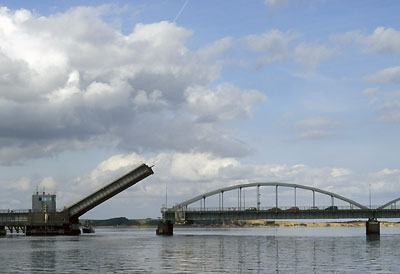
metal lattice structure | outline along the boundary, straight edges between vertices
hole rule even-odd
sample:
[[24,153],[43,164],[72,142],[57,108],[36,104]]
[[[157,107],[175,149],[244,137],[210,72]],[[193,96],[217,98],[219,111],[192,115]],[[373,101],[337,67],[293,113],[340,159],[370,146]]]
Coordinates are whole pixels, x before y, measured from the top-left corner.
[[66,209],[68,211],[71,218],[77,218],[92,209],[98,205],[114,196],[133,185],[145,178],[153,173],[152,169],[146,165],[144,163],[138,167],[120,178],[114,181],[102,188],[79,201],[72,205]]

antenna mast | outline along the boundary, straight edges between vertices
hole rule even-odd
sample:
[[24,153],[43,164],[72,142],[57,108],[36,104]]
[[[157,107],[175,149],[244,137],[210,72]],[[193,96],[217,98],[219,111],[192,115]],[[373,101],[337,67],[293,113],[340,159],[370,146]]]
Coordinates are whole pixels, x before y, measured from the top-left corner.
[[165,207],[168,208],[167,204],[168,200],[167,195],[167,183],[166,186],[166,192],[165,203]]

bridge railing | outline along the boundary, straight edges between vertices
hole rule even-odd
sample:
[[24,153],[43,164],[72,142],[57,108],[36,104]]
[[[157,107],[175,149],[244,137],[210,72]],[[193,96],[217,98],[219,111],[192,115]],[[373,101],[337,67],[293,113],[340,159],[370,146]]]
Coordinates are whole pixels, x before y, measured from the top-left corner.
[[0,214],[9,213],[28,213],[32,211],[28,209],[8,209],[6,210],[0,210]]
[[[222,208],[218,207],[205,207],[207,208],[199,207],[190,207],[182,208],[178,207],[174,208],[169,208],[167,209],[163,208],[163,212],[180,212],[178,211],[190,212],[221,211],[249,211],[247,212],[256,211],[297,211],[318,210],[322,210],[320,211],[327,210],[359,210],[359,208],[352,206],[336,206],[332,207],[331,205],[326,205],[322,206],[295,206],[297,207],[289,206],[281,206],[277,208],[273,206],[265,207],[261,207],[258,209],[255,207],[244,207],[240,208],[236,207],[226,207]],[[379,208],[376,205],[375,208]],[[400,207],[397,208],[400,209]]]
[[28,216],[27,214],[0,214],[0,224],[19,224],[27,222]]

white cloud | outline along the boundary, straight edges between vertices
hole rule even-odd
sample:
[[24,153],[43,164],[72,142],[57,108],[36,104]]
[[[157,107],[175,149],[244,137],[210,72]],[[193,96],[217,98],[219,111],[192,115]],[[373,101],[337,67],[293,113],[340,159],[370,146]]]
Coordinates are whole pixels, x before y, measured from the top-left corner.
[[386,169],[388,168],[369,174],[371,185],[371,191],[379,197],[385,196],[385,194],[390,198],[385,200],[386,202],[399,197],[398,195],[392,196],[396,193],[399,193],[400,181],[400,169]]
[[49,193],[54,193],[56,191],[57,187],[57,185],[53,177],[46,177],[40,182],[39,186],[39,190],[42,190]]
[[343,168],[332,168],[331,175],[333,177],[338,177],[350,175],[353,173],[351,170]]
[[304,43],[300,43],[294,50],[294,57],[297,62],[302,64],[309,68],[313,69],[317,67],[320,63],[331,57],[334,53],[334,51],[330,49],[325,46],[313,46],[307,45]]
[[385,52],[400,52],[400,32],[392,28],[378,27],[374,31],[371,35],[367,36],[360,36],[358,39],[359,42],[364,43],[367,47],[368,51]]
[[[0,162],[4,164],[27,159],[55,155],[64,150],[109,146],[138,151],[151,151],[174,150],[182,152],[203,151],[224,155],[246,155],[251,149],[231,136],[229,127],[223,122],[228,120],[249,118],[253,104],[260,102],[264,97],[259,91],[244,91],[228,84],[219,86],[214,90],[210,87],[219,76],[221,63],[217,61],[232,46],[232,38],[225,37],[193,52],[186,47],[186,42],[193,32],[166,21],[152,24],[137,24],[130,34],[124,34],[104,21],[101,16],[108,14],[110,6],[102,6],[98,8],[84,7],[74,8],[65,12],[49,16],[37,16],[26,10],[12,11],[1,7],[0,15]],[[218,118],[212,123],[204,124],[204,110],[211,117]],[[241,100],[245,103],[241,105],[233,100]],[[193,105],[194,100],[200,105]]]
[[362,93],[368,95],[376,94],[379,90],[379,88],[367,88],[363,90]]
[[[205,153],[162,153],[148,159],[144,159],[136,154],[113,156],[98,166],[102,166],[106,163],[118,163],[113,166],[113,177],[120,176],[121,171],[125,170],[126,164],[130,162],[130,167],[136,164],[130,161],[125,162],[117,159],[145,160],[147,164],[156,164],[153,168],[155,174],[133,187],[125,193],[124,197],[132,199],[129,203],[133,205],[132,208],[142,208],[143,203],[153,209],[142,209],[146,212],[158,212],[159,208],[164,201],[165,195],[165,186],[168,186],[169,205],[178,203],[206,192],[236,184],[260,182],[276,182],[293,183],[321,188],[359,201],[361,192],[376,175],[371,175],[365,180],[351,170],[344,168],[329,167],[315,168],[302,164],[292,165],[293,166],[275,164],[267,165],[253,165],[245,164],[233,158],[225,157],[218,157],[214,155]],[[79,183],[89,193],[94,190],[87,189],[88,184],[85,178]],[[107,183],[103,175],[103,183]],[[120,196],[114,199],[124,199]],[[116,169],[119,165],[123,169]],[[102,168],[97,167],[99,172]],[[349,182],[353,183],[350,187]]]
[[331,129],[340,126],[339,122],[326,117],[313,117],[297,121],[292,124],[292,128],[297,132],[299,132],[296,137],[289,139],[294,141],[303,140],[309,140],[320,139],[328,137],[332,135]]
[[226,168],[230,168],[234,167],[239,166],[239,162],[233,158],[219,158],[214,156],[210,154],[198,153],[200,154],[177,154],[173,155],[171,162],[170,171],[171,176],[176,179],[180,181],[203,181],[216,180],[224,178],[226,176],[221,176],[222,170]]
[[294,61],[301,64],[310,69],[314,69],[322,62],[330,58],[336,51],[323,45],[314,45],[303,42],[299,43],[296,47],[293,48],[292,41],[301,37],[301,34],[289,31],[285,32],[278,30],[271,30],[259,35],[249,35],[243,38],[243,40],[249,50],[260,55],[257,60],[259,66],[261,67],[271,63],[284,60],[288,58],[293,58]]
[[[400,192],[400,171],[396,169],[384,169],[368,174],[358,174],[350,169],[337,167],[313,167],[303,164],[290,165],[276,164],[246,164],[234,158],[217,156],[207,153],[163,153],[157,154],[152,157],[145,157],[136,153],[115,155],[105,160],[90,172],[70,181],[56,183],[57,179],[52,177],[40,178],[40,188],[45,187],[46,191],[53,191],[57,193],[57,203],[59,207],[68,206],[126,173],[143,162],[149,165],[153,165],[154,174],[111,199],[98,210],[96,208],[89,213],[88,217],[101,218],[112,217],[118,215],[134,218],[153,217],[159,216],[160,207],[165,201],[166,185],[168,189],[168,202],[170,206],[206,192],[233,185],[260,182],[277,182],[290,183],[311,186],[336,193],[364,204],[368,204],[368,194],[365,190],[370,183],[373,194],[374,204],[383,204],[395,198],[392,194]],[[30,196],[26,195],[22,199],[20,190],[30,188],[30,178],[21,178],[19,187],[11,191],[0,191],[0,205],[4,208],[15,208],[11,201],[16,200],[19,207],[23,206],[30,207]],[[299,203],[307,204],[309,200],[304,200],[299,192]],[[281,200],[284,206],[285,187],[280,190],[283,196]],[[246,204],[251,202],[251,197],[246,196]],[[0,190],[4,190],[5,184],[0,184]],[[275,192],[271,188],[271,195]]]
[[139,90],[136,95],[132,100],[132,101],[136,108],[153,107],[157,105],[161,107],[167,107],[169,104],[162,99],[163,96],[162,91],[158,90],[154,90],[153,92],[147,92],[143,90]]
[[[276,181],[301,184],[323,188],[331,188],[343,184],[352,174],[351,170],[340,168],[313,168],[302,164],[290,166],[284,165],[246,165],[236,159],[227,157],[219,157],[206,153],[162,153],[147,159],[134,153],[126,155],[115,155],[99,164],[88,176],[77,180],[78,184],[82,191],[89,193],[95,189],[128,171],[139,163],[144,162],[150,165],[155,165],[153,169],[155,173],[143,182],[132,188],[127,195],[136,199],[140,197],[148,197],[145,199],[162,198],[165,194],[165,183],[170,191],[170,199],[179,202],[205,192],[240,183],[246,183]],[[66,188],[62,192],[69,192]],[[340,187],[336,190],[341,192]],[[98,183],[88,183],[94,181]]]
[[26,177],[22,177],[22,178],[14,182],[11,182],[9,185],[9,189],[20,192],[25,192],[31,190],[31,181],[30,179]]
[[197,52],[199,56],[203,59],[210,60],[212,60],[219,56],[223,54],[232,47],[233,43],[233,41],[231,37],[226,37],[212,43],[212,44],[206,47],[201,49]]
[[377,121],[382,122],[396,123],[400,123],[400,112],[396,112],[394,113],[389,113],[380,115],[377,119]]
[[119,154],[113,156],[106,160],[102,162],[91,172],[89,177],[91,182],[92,187],[98,187],[104,181],[110,180],[117,177],[121,176],[129,170],[145,162],[146,159],[142,156],[135,153],[127,155]]
[[325,130],[308,130],[306,131],[301,133],[295,137],[290,140],[294,140],[298,141],[302,140],[309,140],[322,139],[328,137],[332,135],[331,133]]
[[338,41],[350,42],[350,43],[354,42],[361,45],[365,46],[365,53],[377,52],[378,53],[396,53],[400,52],[400,32],[392,28],[387,28],[380,26],[375,29],[372,34],[369,35],[365,34],[360,31],[351,31],[334,37],[333,40]]
[[215,90],[205,89],[202,86],[190,87],[186,90],[185,95],[188,103],[187,106],[196,117],[196,120],[203,121],[231,120],[251,118],[252,105],[263,102],[267,97],[258,91],[251,91],[243,92],[238,88],[230,84],[226,83],[217,86]]
[[395,66],[397,67],[390,67],[377,72],[375,74],[369,75],[365,77],[365,80],[371,83],[376,84],[382,85],[394,83],[400,83],[400,66]]
[[245,37],[245,41],[249,49],[255,52],[269,52],[275,55],[282,55],[286,54],[288,47],[289,42],[297,38],[298,35],[291,33],[284,33],[278,30],[270,30],[270,31],[260,35],[249,35]]
[[249,35],[244,38],[244,42],[245,42],[249,50],[263,54],[263,57],[259,58],[259,62],[261,66],[274,62],[279,61],[283,59],[289,55],[289,43],[299,37],[299,34],[288,32],[284,33],[278,30],[272,30],[260,35]]
[[295,1],[293,0],[264,0],[265,6],[266,4],[269,9],[269,11],[273,12],[277,10],[279,8],[283,6],[288,4],[289,3]]
[[329,128],[334,127],[339,125],[339,123],[329,118],[323,117],[311,117],[313,118],[309,118],[297,121],[294,125],[295,128],[301,130],[309,129],[324,128]]
[[400,123],[400,92],[393,91],[387,92],[389,91],[383,91],[373,97],[371,106],[372,106],[375,113],[376,117],[375,121],[383,123]]

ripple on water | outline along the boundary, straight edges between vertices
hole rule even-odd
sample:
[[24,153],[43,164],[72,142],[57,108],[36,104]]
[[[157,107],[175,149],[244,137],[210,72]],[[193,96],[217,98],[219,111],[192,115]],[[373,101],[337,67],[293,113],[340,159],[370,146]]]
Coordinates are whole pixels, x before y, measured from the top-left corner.
[[95,235],[51,237],[38,237],[8,236],[0,238],[0,273],[178,273],[368,273],[400,273],[398,246],[400,245],[400,232],[396,235],[397,230],[390,234],[382,235],[377,239],[369,239],[364,234],[364,230],[334,228],[336,229],[307,228],[302,230],[294,229],[285,230],[275,229],[271,230],[265,229],[176,229],[174,237],[157,237],[152,229],[127,229],[121,230],[97,229]]

